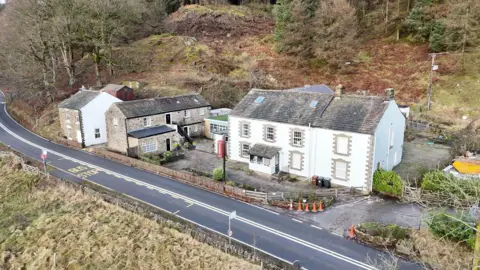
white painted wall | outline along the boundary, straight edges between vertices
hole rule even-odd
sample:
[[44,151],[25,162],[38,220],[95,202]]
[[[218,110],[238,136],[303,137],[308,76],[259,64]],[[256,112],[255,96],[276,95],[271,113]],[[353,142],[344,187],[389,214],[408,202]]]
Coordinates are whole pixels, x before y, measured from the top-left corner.
[[[274,173],[274,158],[270,160],[270,166],[265,166],[263,162],[263,160],[261,164],[255,163],[249,163],[249,169],[252,170],[267,174],[271,175],[272,174]],[[272,163],[273,161],[273,165]]]
[[[245,158],[241,156],[240,142],[249,142],[251,147],[256,143],[273,146],[281,148],[280,153],[280,170],[289,173],[306,177],[309,177],[309,161],[308,148],[310,138],[309,127],[288,124],[271,122],[262,120],[246,119],[229,115],[229,135],[230,159],[242,162],[249,163],[249,158]],[[298,151],[304,153],[304,166],[303,170],[297,170],[289,168],[289,151]],[[294,147],[290,145],[290,128],[304,129],[305,138],[304,147]],[[272,143],[263,140],[263,125],[265,124],[276,125],[276,141]],[[249,138],[244,138],[239,136],[240,132],[240,121],[245,121],[250,123],[251,134]]]
[[[386,111],[383,116],[378,125],[375,133],[374,150],[374,154],[373,173],[378,167],[378,163],[380,162],[382,168],[386,170],[392,170],[394,166],[398,165],[402,160],[404,136],[406,120],[394,100],[390,101]],[[393,139],[394,141],[392,148],[389,143],[392,135],[391,130],[393,131]],[[396,160],[395,157],[395,152],[396,154]]]
[[[314,128],[313,127],[312,132],[314,139],[310,148],[311,162],[310,166],[311,170],[309,174],[311,176],[316,175],[320,177],[326,177],[330,178],[333,184],[352,187],[364,187],[367,173],[368,152],[369,140],[371,135]],[[334,136],[341,134],[351,136],[351,148],[349,156],[339,155],[334,152]],[[350,174],[349,179],[345,180],[341,179],[336,179],[332,173],[332,167],[333,159],[340,159],[350,164]]]
[[[116,102],[121,102],[123,101],[106,93],[102,93],[94,99],[81,109],[82,116],[81,117],[83,131],[85,146],[90,146],[92,145],[106,143],[107,141],[106,126],[105,113],[112,104]],[[101,133],[101,137],[97,139],[95,137],[95,128],[99,128]]]

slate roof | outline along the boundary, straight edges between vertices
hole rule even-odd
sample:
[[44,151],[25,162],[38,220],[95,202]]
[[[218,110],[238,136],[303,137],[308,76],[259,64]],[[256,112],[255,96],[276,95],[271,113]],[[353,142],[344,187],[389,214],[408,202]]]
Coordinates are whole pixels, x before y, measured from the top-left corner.
[[189,95],[184,95],[158,98],[129,101],[124,102],[115,104],[126,117],[127,118],[132,118],[165,113],[169,112],[178,111],[197,108],[211,106],[201,95],[197,94],[187,94]]
[[128,132],[128,135],[138,139],[149,137],[166,133],[171,132],[176,130],[172,128],[165,125],[160,126],[150,127],[146,128],[132,131]]
[[116,92],[120,90],[125,87],[127,86],[122,85],[112,84],[108,84],[103,88],[102,87],[101,91],[110,92]]
[[257,143],[258,144],[254,144],[254,146],[250,148],[249,153],[251,155],[267,158],[271,158],[275,156],[281,149],[281,148],[271,146]]
[[312,92],[319,93],[332,94],[332,96],[335,92],[326,85],[325,84],[321,84],[319,85],[305,85],[304,87],[289,89],[289,91],[297,91]]
[[58,106],[59,108],[63,108],[75,110],[79,110],[89,103],[91,101],[101,94],[101,92],[97,91],[87,90],[83,90],[77,92],[69,98],[61,102]]
[[[344,95],[338,98],[334,98],[334,95],[314,92],[294,91],[262,90],[252,89],[234,109],[230,115],[245,118],[265,120],[274,122],[287,123],[297,125],[317,127],[327,129],[360,133],[373,134],[383,114],[388,106],[388,102],[384,102],[384,97],[366,96],[360,96]],[[264,101],[258,104],[254,101],[260,96],[264,97]],[[316,101],[317,105],[313,107],[312,101]]]

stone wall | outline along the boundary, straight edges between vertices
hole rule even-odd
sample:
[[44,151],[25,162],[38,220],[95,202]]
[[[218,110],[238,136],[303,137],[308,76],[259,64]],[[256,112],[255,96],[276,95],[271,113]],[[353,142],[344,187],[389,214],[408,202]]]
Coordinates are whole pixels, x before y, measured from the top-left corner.
[[[80,120],[81,122],[79,111],[62,108],[59,108],[59,116],[61,129],[63,136],[64,136],[69,140],[78,141],[77,138],[77,131],[83,132],[81,130]],[[70,128],[70,134],[68,137],[67,130],[69,126]],[[69,115],[69,120],[67,120],[67,115]],[[81,132],[82,136],[84,135]]]
[[[155,136],[144,138],[138,140],[138,154],[140,155],[144,154],[142,144],[148,141],[156,141],[157,143],[157,151],[148,153],[149,154],[160,154],[166,151],[167,151],[166,146],[166,139],[170,139],[170,151],[172,151],[174,147],[173,145],[176,143],[180,143],[181,138],[179,134],[178,133],[174,131],[175,132],[170,132],[162,134]],[[130,147],[134,147],[131,144]]]
[[[107,138],[107,148],[113,151],[125,154],[127,154],[127,132],[125,124],[125,118],[123,114],[114,104],[105,113],[106,126]],[[116,118],[118,125],[114,125],[114,118]]]

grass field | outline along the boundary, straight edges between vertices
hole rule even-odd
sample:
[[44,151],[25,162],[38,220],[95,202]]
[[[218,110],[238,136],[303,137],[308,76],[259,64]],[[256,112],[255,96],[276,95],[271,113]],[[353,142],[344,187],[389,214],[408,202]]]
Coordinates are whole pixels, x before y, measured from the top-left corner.
[[13,169],[11,161],[1,160],[0,165],[0,236],[0,269],[104,269],[259,269],[259,267],[197,241],[188,235],[182,234],[176,230],[126,211],[65,186],[54,186],[52,182]]

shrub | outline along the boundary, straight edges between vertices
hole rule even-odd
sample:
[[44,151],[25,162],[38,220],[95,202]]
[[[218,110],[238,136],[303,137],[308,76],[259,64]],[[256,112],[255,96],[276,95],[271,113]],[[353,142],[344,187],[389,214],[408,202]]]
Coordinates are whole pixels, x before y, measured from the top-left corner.
[[213,169],[213,179],[217,181],[219,181],[223,180],[223,169],[221,168],[217,168]]
[[158,165],[160,165],[161,159],[159,155],[149,154],[144,154],[140,156],[140,160],[153,164]]
[[432,233],[439,237],[445,238],[454,241],[461,242],[465,242],[470,248],[474,249],[475,237],[475,232],[474,228],[475,224],[474,220],[463,212],[455,215],[449,215],[443,212],[431,214],[427,222],[429,228]]
[[460,200],[469,199],[471,196],[473,200],[477,197],[480,191],[480,181],[476,180],[463,179],[459,179],[450,174],[446,175],[443,171],[436,170],[425,173],[423,177],[421,186],[423,191],[428,191],[445,193],[457,196]]
[[171,160],[173,156],[171,152],[169,151],[167,151],[163,153],[163,157],[164,161],[168,162],[169,161]]
[[397,197],[401,197],[403,190],[403,181],[398,174],[392,171],[387,171],[380,169],[374,173],[373,180],[373,190],[377,192],[381,192],[387,194]]
[[232,181],[228,181],[227,180],[226,185],[231,186],[235,186],[235,182]]
[[372,236],[376,236],[384,238],[393,238],[399,240],[406,239],[409,235],[409,229],[401,227],[395,224],[384,224],[373,222],[367,222],[361,224],[358,229],[363,232],[367,234]]
[[192,147],[192,146],[189,142],[185,142],[183,145],[183,147],[187,149],[191,149]]

